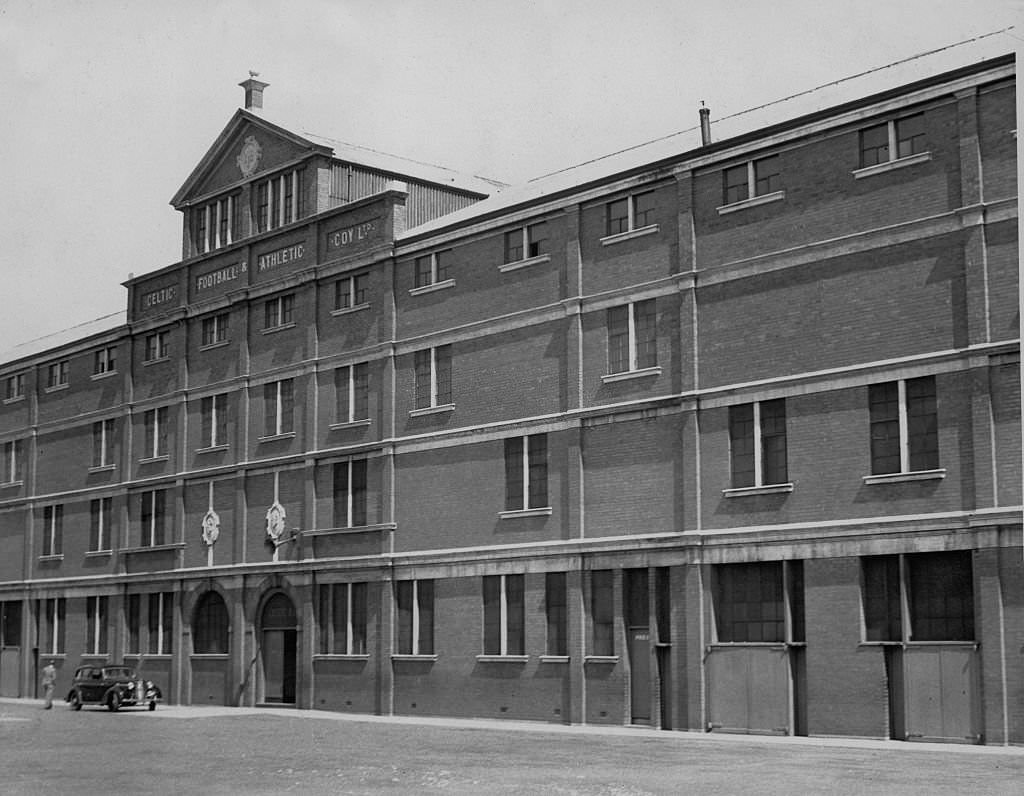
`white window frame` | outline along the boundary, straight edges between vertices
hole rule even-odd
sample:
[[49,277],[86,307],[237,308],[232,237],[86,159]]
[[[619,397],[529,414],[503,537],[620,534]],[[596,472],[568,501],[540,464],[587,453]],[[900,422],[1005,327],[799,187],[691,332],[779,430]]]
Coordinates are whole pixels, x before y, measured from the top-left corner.
[[756,173],[756,164],[761,161],[778,156],[776,155],[766,155],[766,156],[746,161],[747,173],[747,187],[748,195],[746,199],[725,204],[717,208],[717,212],[721,215],[750,207],[782,200],[785,198],[785,190],[783,189],[758,195],[756,191],[757,178]]
[[414,283],[416,275],[419,261],[429,256],[430,266],[430,281],[423,285],[413,287],[409,292],[412,295],[418,295],[455,286],[455,278],[450,276],[440,281],[438,279],[438,254],[450,254],[453,249],[443,249],[429,254],[414,258],[413,262],[414,276]]
[[[369,271],[359,271],[359,272],[344,276],[336,280],[336,284],[347,283],[350,302],[347,307],[335,306],[332,311],[332,315],[337,315],[349,313],[368,308],[371,305],[369,301],[356,302],[357,290],[357,279],[368,279],[369,275]],[[337,285],[335,288],[336,303],[339,295]],[[368,288],[364,286],[364,292],[368,292]]]
[[[299,169],[288,172],[284,172],[261,181],[257,184],[256,191],[264,184],[267,188],[267,225],[265,231],[275,229],[298,220],[299,190]],[[283,199],[288,180],[292,187],[290,208],[286,208]]]
[[[530,240],[529,229],[542,225],[549,226],[546,218],[523,226],[517,230],[510,230],[506,235],[518,231],[522,237],[522,255],[520,259],[504,262],[499,266],[499,271],[504,273],[533,265],[550,261],[551,257],[550,251],[531,256],[529,252],[530,248]],[[504,251],[505,238],[503,235],[502,242]]]
[[145,338],[145,362],[152,362],[161,361],[168,358],[168,333],[166,330],[152,333]]
[[96,547],[88,552],[108,552],[112,549],[110,543],[110,532],[112,528],[111,518],[113,514],[113,501],[111,497],[95,498],[97,509],[96,515],[97,519],[97,526]]
[[[484,653],[476,657],[481,660],[497,657],[503,658],[524,659],[529,657],[521,653],[509,653],[509,619],[507,585],[507,577],[514,577],[525,578],[521,574],[508,575],[499,574],[499,615],[498,619],[499,625],[499,651],[495,653]],[[486,615],[482,619],[482,629],[486,635]],[[524,580],[524,603],[525,601],[525,579]],[[486,604],[482,610],[486,613]]]
[[106,346],[94,352],[94,368],[93,377],[95,378],[107,376],[116,372],[116,362],[117,346]]
[[[662,371],[660,365],[655,365],[639,368],[639,361],[638,340],[636,330],[636,305],[651,299],[646,299],[638,301],[630,301],[627,306],[627,326],[628,332],[629,366],[627,371],[610,372],[602,377],[602,382],[607,383],[645,376],[659,375]],[[655,313],[655,325],[658,317]]]
[[227,393],[220,393],[206,397],[200,399],[201,428],[204,422],[203,416],[206,401],[209,401],[210,411],[210,427],[209,438],[202,439],[202,448],[212,448],[223,447],[227,445],[227,440],[219,440],[218,435],[219,420],[223,414],[226,423],[227,413]]
[[101,626],[101,618],[105,617],[109,618],[109,607],[107,595],[95,595],[87,598],[88,603],[86,612],[87,624],[87,649],[85,654],[93,656],[103,655],[107,653],[101,650],[103,637],[107,628]]
[[[896,127],[901,119],[909,118],[918,114],[911,114],[907,116],[894,118],[887,121],[889,160],[856,169],[852,172],[855,179],[859,179],[895,169],[931,160],[931,151],[929,150],[902,157],[898,157],[898,137]],[[870,125],[862,129],[867,129],[878,125]]]
[[420,652],[420,592],[419,588],[420,580],[415,578],[412,582],[411,629],[411,655],[419,655],[428,654]]
[[[262,332],[267,333],[295,326],[294,314],[295,312],[295,293],[286,293],[267,300],[264,305],[264,321],[266,324]],[[291,318],[285,321],[284,305],[286,300],[290,301],[290,310]],[[267,323],[267,309],[273,305],[273,324]]]
[[[145,533],[146,540],[140,539],[143,547],[156,547],[157,545],[155,540],[158,523],[166,520],[166,517],[162,515],[158,516],[156,509],[157,499],[157,493],[163,490],[154,489],[144,493],[145,497],[149,501],[150,515],[148,528],[141,528],[140,538]],[[164,514],[167,510],[167,496],[165,491],[164,496]]]
[[[424,407],[416,407],[410,411],[410,416],[416,416],[438,412],[452,411],[455,404],[451,401],[443,404],[439,403],[438,378],[438,361],[437,354],[439,349],[447,346],[434,346],[427,349],[429,353],[430,376],[429,405]],[[449,371],[452,367],[451,355],[449,346]]]
[[[161,449],[161,430],[169,431],[169,407],[159,407],[144,411],[144,444],[152,428],[152,448],[143,451],[143,459],[158,459],[168,457],[168,452]],[[161,425],[161,413],[164,419]]]
[[294,381],[290,379],[282,379],[270,383],[274,385],[274,390],[275,394],[273,400],[274,422],[273,433],[265,435],[265,438],[272,438],[289,434],[294,434],[294,416],[291,431],[283,431],[283,423],[284,415],[282,393],[282,386],[287,381],[292,381],[293,397],[293,412],[294,410],[295,397],[294,390]]
[[[227,333],[229,326],[228,313],[219,313],[203,319],[201,325],[201,349],[206,349],[225,344],[228,342],[227,337]],[[208,328],[212,330],[212,338],[211,342],[203,342]]]
[[61,360],[61,361],[49,364],[48,367],[47,390],[54,390],[66,387],[69,383],[69,360]]
[[5,477],[2,483],[5,485],[12,485],[22,483],[23,479],[18,479],[19,464],[20,454],[23,455],[24,446],[23,441],[19,439],[4,442],[4,463]]
[[[148,639],[148,645],[150,649],[149,655],[163,655],[170,654],[170,651],[164,651],[163,644],[165,632],[164,623],[164,603],[166,598],[171,598],[173,607],[173,597],[172,593],[162,592],[153,592],[148,595],[148,600],[151,601],[156,597],[158,602],[156,636],[156,650],[151,649],[154,646],[152,637]],[[150,630],[147,614],[146,622],[147,630]],[[171,631],[173,634],[173,614],[172,617],[172,626]],[[151,613],[152,609],[147,606],[147,608]]]
[[58,527],[62,528],[63,516],[63,504],[50,504],[43,507],[43,522],[44,544],[42,557],[51,558],[63,556],[63,549],[58,550],[56,545]]
[[[722,490],[724,496],[731,497],[753,494],[766,494],[778,492],[791,492],[795,489],[792,481],[767,484],[764,481],[763,444],[763,432],[761,420],[761,406],[763,402],[759,400],[751,402],[753,407],[753,445],[754,467],[754,485],[745,487],[732,487]],[[788,427],[786,436],[788,446]]]
[[[367,399],[369,399],[369,367],[367,362],[358,362],[336,368],[335,382],[336,386],[338,381],[337,370],[344,370],[345,374],[343,388],[347,397],[347,415],[343,418],[339,412],[336,422],[332,424],[332,428],[342,427],[352,425],[368,425],[371,421],[369,417],[361,418],[355,417],[356,389],[355,369],[359,366],[367,366]],[[335,410],[340,409],[340,400],[336,400]],[[367,413],[369,416],[369,400],[367,400]]]
[[64,650],[60,649],[60,609],[63,605],[66,611],[65,597],[63,597],[45,599],[43,614],[44,620],[50,611],[48,610],[52,605],[52,624],[49,635],[45,640],[47,643],[47,648],[44,654],[49,655],[64,655]]
[[100,434],[99,439],[100,460],[97,462],[94,461],[90,469],[97,469],[101,468],[112,467],[114,463],[111,455],[111,461],[107,461],[108,447],[108,441],[113,436],[114,430],[114,418],[109,418],[96,422],[93,427],[93,445],[95,450],[96,444],[95,436],[96,432],[96,425],[99,425]]
[[909,415],[907,402],[906,379],[897,379],[898,401],[898,416],[900,467],[900,471],[895,473],[874,474],[862,477],[862,481],[867,485],[902,481],[943,479],[946,474],[946,468],[941,467],[936,469],[926,470],[910,470],[910,442]]
[[[321,625],[321,633],[329,627],[331,635],[325,647],[332,650],[336,644],[333,635],[333,629],[335,624],[333,590],[342,587],[346,589],[346,615],[345,619],[346,635],[345,651],[337,652],[316,653],[320,655],[340,655],[363,658],[368,656],[368,652],[356,652],[354,646],[353,601],[353,594],[356,586],[363,586],[366,591],[363,598],[368,599],[368,588],[364,582],[347,582],[343,583],[323,584],[332,590],[328,602],[330,614],[325,623]],[[366,629],[364,626],[364,639]]]

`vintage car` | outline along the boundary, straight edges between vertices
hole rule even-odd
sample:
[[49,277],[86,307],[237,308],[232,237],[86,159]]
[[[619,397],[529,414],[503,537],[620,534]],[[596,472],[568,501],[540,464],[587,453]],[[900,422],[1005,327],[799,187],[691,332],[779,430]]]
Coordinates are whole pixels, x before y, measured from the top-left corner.
[[155,710],[157,702],[163,698],[159,689],[152,681],[140,679],[133,668],[123,665],[79,666],[76,671],[72,687],[66,698],[73,710],[79,710],[86,704],[104,705],[111,711],[116,711],[122,707],[147,705],[150,711]]

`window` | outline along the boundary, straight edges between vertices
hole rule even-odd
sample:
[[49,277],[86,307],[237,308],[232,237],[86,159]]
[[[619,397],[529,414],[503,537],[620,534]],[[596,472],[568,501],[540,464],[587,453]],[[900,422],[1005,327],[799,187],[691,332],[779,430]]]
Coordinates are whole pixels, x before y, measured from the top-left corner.
[[345,528],[366,526],[367,522],[367,459],[359,459],[346,462],[339,462],[334,464],[334,527]]
[[262,232],[279,227],[299,219],[305,215],[303,183],[304,179],[303,170],[293,170],[272,177],[257,184],[254,194],[257,231]]
[[127,594],[126,613],[127,633],[125,653],[130,654],[138,654],[142,653],[141,640],[142,635],[141,608],[141,594]]
[[168,441],[169,407],[164,407],[144,411],[144,442],[143,459],[161,458],[167,456],[168,450]]
[[140,498],[140,546],[147,547],[164,545],[167,541],[166,536],[166,526],[167,522],[166,509],[166,490],[154,490],[141,493]]
[[145,361],[149,362],[164,359],[169,356],[169,351],[168,342],[169,336],[167,331],[161,331],[146,336],[145,341]]
[[319,653],[339,655],[367,655],[367,583],[339,583],[320,585],[319,590],[319,608],[318,612],[319,632]]
[[40,652],[49,655],[63,655],[65,650],[66,598],[51,598],[43,600],[43,608],[41,614],[43,621],[43,625],[41,629]]
[[227,421],[227,394],[212,395],[201,399],[201,431],[202,447],[209,448],[227,445],[228,440]]
[[[718,641],[722,643],[786,642],[784,590],[784,567],[781,561],[765,562],[717,565],[716,569],[715,614]],[[802,590],[793,602],[802,606]]]
[[42,548],[42,556],[60,556],[63,552],[63,505],[50,505],[43,508]]
[[86,600],[86,614],[87,626],[85,655],[106,655],[108,651],[108,596],[88,596]]
[[335,384],[337,400],[337,423],[349,423],[369,419],[369,370],[368,363],[359,363],[353,365],[340,367],[335,370]]
[[[970,551],[950,551],[946,552],[872,556],[862,558],[862,599],[865,627],[865,640],[869,642],[950,642],[975,640],[972,560]],[[901,599],[902,594],[907,595],[905,608]]]
[[116,441],[114,432],[115,424],[115,419],[107,419],[101,421],[97,421],[92,424],[92,467],[97,468],[114,466],[115,460]]
[[22,602],[18,600],[0,601],[0,647],[22,647]]
[[68,385],[69,381],[69,361],[66,360],[48,365],[47,389],[54,389],[59,387]]
[[172,652],[173,608],[173,593],[166,592],[148,594],[148,637],[147,654],[168,655]]
[[272,329],[279,328],[293,324],[294,320],[294,294],[287,294],[265,301],[265,329]]
[[238,236],[239,225],[238,220],[238,202],[236,196],[231,195],[194,208],[193,212],[195,250],[197,254],[202,254],[231,244]]
[[228,612],[223,598],[216,591],[208,591],[200,600],[195,609],[193,624],[193,654],[215,654],[226,655],[229,651],[229,636],[230,624]]
[[788,482],[785,399],[777,399],[729,407],[730,448],[732,484],[734,489],[784,484]]
[[861,168],[879,165],[926,152],[923,114],[916,114],[863,129],[860,134]]
[[728,205],[779,192],[781,187],[780,157],[775,155],[750,161],[723,170],[723,180],[724,204]]
[[906,473],[936,470],[939,466],[936,389],[934,375],[919,378],[869,385],[872,475]]
[[110,551],[112,543],[114,520],[112,501],[111,497],[90,500],[90,536],[89,551],[93,552]]
[[507,438],[505,442],[506,494],[505,511],[514,512],[548,507],[547,480],[547,445],[546,434],[536,434],[521,437]]
[[451,380],[452,372],[451,345],[444,345],[415,352],[414,357],[415,383],[415,409],[435,408],[452,405],[452,387]]
[[657,340],[655,300],[650,299],[607,309],[608,341],[608,365],[610,374],[628,373],[657,366]]
[[5,378],[5,383],[4,399],[7,401],[12,401],[24,397],[25,389],[25,378],[24,374],[16,374]]
[[434,582],[430,580],[408,580],[396,582],[396,599],[398,611],[397,646],[398,655],[434,655]]
[[223,313],[202,319],[201,332],[201,346],[206,347],[213,346],[227,341],[229,322],[229,313]]
[[414,288],[420,288],[443,283],[451,279],[451,250],[444,250],[416,258],[415,263]]
[[334,310],[350,309],[367,304],[367,288],[369,277],[368,273],[364,272],[341,278],[335,282],[335,291]]
[[281,381],[271,382],[264,385],[264,401],[265,417],[264,436],[269,437],[292,433],[294,429],[294,412],[293,379],[286,379]]
[[550,250],[547,222],[542,221],[528,226],[506,232],[504,236],[504,264],[514,263],[548,254]]
[[614,626],[613,574],[611,570],[593,570],[591,574],[591,612],[592,634],[591,655],[598,656],[615,656]]
[[94,352],[94,358],[93,375],[97,376],[114,372],[116,371],[116,357],[117,351],[116,347],[106,347]]
[[547,632],[546,643],[546,654],[553,656],[568,656],[567,578],[565,572],[550,572],[545,574],[545,608]]
[[24,478],[24,440],[14,440],[4,443],[3,454],[3,484],[13,484],[22,482]]
[[655,216],[654,191],[648,191],[606,203],[606,235],[610,236],[629,232],[653,226],[655,222]]
[[483,654],[504,656],[525,654],[525,638],[524,575],[496,575],[483,577],[484,627]]

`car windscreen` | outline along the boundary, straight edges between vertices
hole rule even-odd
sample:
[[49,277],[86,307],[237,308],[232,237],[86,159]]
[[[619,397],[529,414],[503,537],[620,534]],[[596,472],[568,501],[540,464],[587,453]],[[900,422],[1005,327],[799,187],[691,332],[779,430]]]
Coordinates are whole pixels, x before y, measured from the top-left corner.
[[107,679],[134,679],[134,671],[125,667],[110,667],[103,670],[104,677]]

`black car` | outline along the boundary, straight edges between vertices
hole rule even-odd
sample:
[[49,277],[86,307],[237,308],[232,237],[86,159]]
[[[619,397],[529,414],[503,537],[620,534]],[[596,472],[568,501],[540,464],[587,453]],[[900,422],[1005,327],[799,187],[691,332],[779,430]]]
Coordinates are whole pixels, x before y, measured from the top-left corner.
[[121,665],[108,665],[106,666],[81,666],[76,671],[72,687],[66,698],[73,710],[80,710],[82,706],[87,704],[104,705],[111,711],[116,711],[122,707],[147,705],[150,711],[155,710],[157,702],[162,700],[161,690],[151,681],[140,679],[132,667]]

